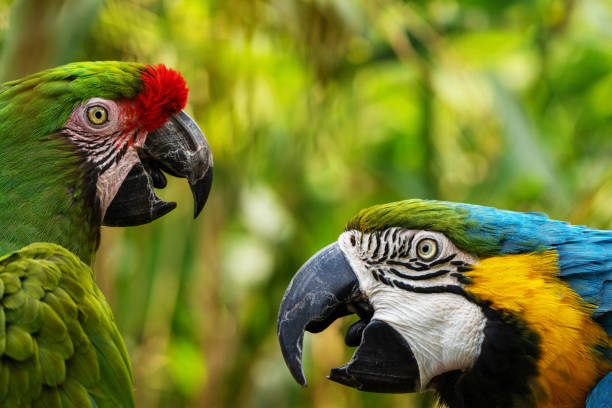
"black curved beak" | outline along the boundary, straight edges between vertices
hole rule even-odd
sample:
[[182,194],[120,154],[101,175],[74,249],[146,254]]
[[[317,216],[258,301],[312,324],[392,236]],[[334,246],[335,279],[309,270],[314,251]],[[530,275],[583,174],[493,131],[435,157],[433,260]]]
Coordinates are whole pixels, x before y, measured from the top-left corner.
[[332,369],[329,379],[361,390],[375,392],[415,392],[419,383],[418,366],[409,345],[398,332],[386,323],[372,318],[373,310],[359,289],[358,279],[338,244],[334,243],[324,248],[308,260],[299,270],[292,280],[281,302],[278,319],[277,333],[282,353],[289,370],[298,383],[305,387],[306,383],[302,367],[302,348],[304,331],[319,332],[325,329],[335,320],[349,314],[356,313],[361,319],[349,329],[345,341],[350,346],[358,346],[350,362],[342,367]]
[[185,112],[181,111],[170,118],[164,126],[148,134],[143,148],[138,151],[141,162],[134,165],[113,199],[104,216],[103,225],[110,226],[131,226],[149,223],[176,208],[176,203],[163,201],[155,193],[155,188],[164,188],[167,182],[163,171],[174,176],[187,179],[193,194],[194,202],[194,219],[201,212],[207,200],[212,185],[213,165],[212,153],[207,141],[199,127]]
[[357,278],[336,242],[324,248],[307,261],[297,272],[285,293],[280,307],[277,325],[277,333],[284,359],[290,371],[297,382],[305,387],[306,382],[302,368],[302,348],[304,331],[319,332],[325,329],[338,318],[350,314],[347,305],[359,297],[359,284]]

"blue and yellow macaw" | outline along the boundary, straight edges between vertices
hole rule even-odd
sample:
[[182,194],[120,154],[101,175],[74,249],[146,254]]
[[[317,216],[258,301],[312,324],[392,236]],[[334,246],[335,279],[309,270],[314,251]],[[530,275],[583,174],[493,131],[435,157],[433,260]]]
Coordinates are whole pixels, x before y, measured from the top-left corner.
[[279,311],[278,334],[285,361],[298,383],[305,384],[301,361],[303,331],[320,332],[341,316],[355,313],[361,318],[347,331],[346,344],[357,347],[350,363],[331,370],[330,379],[361,390],[379,392],[417,392],[434,389],[444,404],[450,407],[578,407],[599,408],[612,407],[612,231],[602,231],[549,219],[545,214],[513,212],[473,205],[423,200],[407,200],[364,209],[350,221],[338,240],[315,255],[297,272],[285,294]]

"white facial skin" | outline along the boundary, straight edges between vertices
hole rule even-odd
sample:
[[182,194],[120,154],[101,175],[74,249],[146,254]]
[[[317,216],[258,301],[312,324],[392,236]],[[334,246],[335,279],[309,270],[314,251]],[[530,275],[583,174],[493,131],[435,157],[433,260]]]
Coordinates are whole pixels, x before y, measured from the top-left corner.
[[338,242],[358,278],[361,290],[374,309],[373,318],[387,323],[403,336],[410,346],[419,367],[420,379],[420,391],[426,390],[431,379],[438,375],[454,370],[464,370],[470,368],[478,357],[483,339],[486,320],[479,307],[459,294],[453,293],[449,286],[460,287],[465,286],[457,280],[461,273],[457,271],[458,263],[476,264],[478,260],[461,251],[441,233],[406,229],[394,227],[377,233],[362,233],[354,230],[348,231],[339,236]]
[[[129,105],[99,98],[92,98],[85,103],[76,107],[71,114],[64,127],[63,131],[84,153],[87,161],[94,165],[98,169],[97,194],[100,201],[102,220],[107,209],[125,178],[133,166],[140,161],[136,149],[144,146],[147,133],[130,124]],[[106,120],[96,125],[92,119],[100,122],[104,115],[106,111]],[[90,117],[90,113],[97,116]]]

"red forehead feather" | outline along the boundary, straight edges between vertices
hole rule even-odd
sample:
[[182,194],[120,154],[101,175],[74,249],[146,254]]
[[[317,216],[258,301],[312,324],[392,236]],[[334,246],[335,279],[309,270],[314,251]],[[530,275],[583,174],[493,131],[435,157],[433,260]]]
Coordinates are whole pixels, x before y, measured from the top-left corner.
[[149,132],[158,128],[165,124],[169,117],[177,113],[183,109],[187,101],[188,89],[185,81],[179,72],[168,68],[162,64],[150,66],[142,73],[143,89],[135,98],[138,121],[141,128]]

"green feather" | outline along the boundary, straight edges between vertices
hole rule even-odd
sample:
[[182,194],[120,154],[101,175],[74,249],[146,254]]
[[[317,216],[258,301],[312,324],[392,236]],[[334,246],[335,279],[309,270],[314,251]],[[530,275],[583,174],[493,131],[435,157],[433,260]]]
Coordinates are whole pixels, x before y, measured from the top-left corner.
[[354,229],[364,232],[372,232],[393,227],[402,227],[408,229],[424,230],[442,232],[459,247],[471,251],[477,250],[479,246],[476,238],[469,236],[467,232],[470,226],[469,213],[466,209],[444,202],[415,199],[402,201],[379,205],[364,209],[351,219],[347,225],[346,230]]
[[37,243],[0,257],[0,276],[5,288],[10,288],[0,299],[0,344],[6,344],[0,358],[0,407],[32,406],[37,407],[130,407],[134,406],[132,374],[125,347],[119,335],[109,307],[101,293],[94,284],[92,270],[72,253],[57,245],[49,243]]
[[419,229],[435,231],[447,231],[452,230],[454,226],[462,226],[469,215],[467,211],[447,204],[443,202],[413,199],[374,206],[363,210],[350,220],[347,226],[347,230],[354,229],[364,232],[371,232],[392,227],[402,227],[408,229]]
[[23,361],[31,357],[34,353],[34,342],[30,334],[22,328],[13,324],[7,327],[6,334],[6,341],[5,356],[17,361]]
[[47,387],[43,387],[41,395],[37,400],[33,401],[32,406],[34,408],[62,408],[61,396],[59,390],[55,387],[51,388]]

